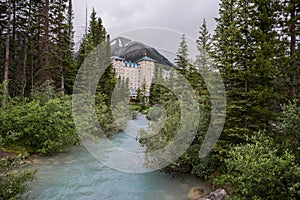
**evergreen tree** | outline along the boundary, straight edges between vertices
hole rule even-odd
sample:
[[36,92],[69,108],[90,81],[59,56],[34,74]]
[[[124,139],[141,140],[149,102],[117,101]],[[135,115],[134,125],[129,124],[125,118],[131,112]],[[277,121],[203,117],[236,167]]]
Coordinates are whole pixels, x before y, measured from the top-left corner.
[[[79,50],[79,54],[77,60],[77,69],[79,69],[82,64],[84,60],[93,49],[97,48],[98,44],[99,45],[104,48],[100,49],[106,49],[102,52],[100,52],[99,56],[101,59],[102,67],[106,67],[106,68],[99,81],[98,86],[99,86],[97,90],[104,95],[105,101],[108,107],[110,106],[111,102],[112,93],[117,80],[114,69],[110,60],[111,55],[110,44],[110,38],[102,24],[101,18],[97,16],[95,9],[93,9],[90,18],[89,26],[87,35],[84,37]],[[95,73],[93,72],[86,72],[89,73]]]
[[162,72],[162,65],[158,63],[155,63],[156,67],[155,75],[153,80],[154,84],[151,85],[150,90],[150,97],[149,101],[150,105],[160,104],[163,102],[164,98],[164,92],[165,88],[161,85],[163,81]]
[[181,38],[181,42],[180,42],[178,51],[177,52],[177,57],[175,59],[175,63],[180,71],[183,75],[187,73],[188,68],[189,64],[188,53],[188,48],[186,40],[184,33]]
[[53,47],[51,48],[53,49],[52,54],[55,59],[52,63],[53,67],[52,68],[53,79],[54,79],[58,89],[59,87],[62,94],[65,93],[67,77],[71,70],[73,66],[73,45],[72,14],[72,1],[66,0],[60,0],[53,3],[51,7],[51,13],[53,13],[53,16],[57,16],[53,22],[51,29],[52,34],[51,39]]
[[299,98],[299,96],[300,76],[299,66],[300,64],[299,60],[300,56],[300,5],[299,1],[295,0],[281,0],[279,6],[279,28],[281,32],[283,39],[285,43],[285,58],[287,66],[285,66],[281,69],[283,74],[285,75],[287,79],[280,80],[289,86],[285,89],[289,91],[287,95],[288,98],[291,99]]
[[[6,22],[7,10],[7,6],[5,1],[1,1],[0,4],[0,38],[0,42],[1,44],[5,44],[5,31],[7,23]],[[5,58],[5,45],[0,45],[0,65],[3,66],[4,66]],[[3,82],[4,74],[4,67],[0,67],[0,71],[1,77],[0,75],[0,80],[1,84]]]
[[[4,37],[7,33],[7,22],[10,22],[10,39],[8,51],[8,59],[2,58],[3,64],[7,60],[10,84],[8,84],[9,94],[13,97],[18,96],[22,99],[48,80],[54,81],[57,88],[64,88],[64,80],[68,73],[70,66],[73,61],[72,22],[67,20],[68,13],[66,11],[67,6],[72,2],[65,0],[55,1],[29,0],[27,1],[11,1],[10,14],[1,11],[1,38],[0,38],[5,44]],[[1,8],[8,8],[6,3],[0,2]],[[3,55],[5,55],[5,49],[2,48]]]
[[200,69],[203,71],[205,71],[212,67],[212,61],[209,54],[211,52],[212,48],[212,39],[210,33],[208,32],[206,23],[205,19],[204,19],[200,28],[199,35],[200,33],[199,37],[196,42],[197,44],[198,55],[196,56],[196,60],[195,62],[196,68]]
[[210,54],[212,51],[212,38],[210,33],[208,32],[206,23],[205,19],[204,19],[200,28],[199,32],[199,36],[197,40],[196,41],[198,53],[196,56],[196,61],[195,59],[194,65],[190,73],[190,82],[192,86],[195,90],[199,98],[199,103],[206,106],[209,106],[209,92],[208,92],[206,84],[204,80],[209,81],[210,81],[212,85],[214,82],[213,80],[209,80],[208,76],[209,72],[209,70],[212,74],[215,67],[212,58],[211,59]]
[[79,49],[77,61],[77,67],[79,68],[81,64],[82,64],[84,60],[93,49],[97,47],[97,45],[106,43],[107,41],[107,35],[105,29],[102,24],[102,21],[100,17],[97,18],[97,14],[94,8],[91,14],[89,23],[88,32],[84,35]]
[[214,55],[224,80],[228,99],[227,119],[223,133],[223,139],[230,138],[236,142],[243,142],[245,134],[249,134],[255,131],[270,128],[270,125],[275,119],[280,97],[280,91],[275,78],[278,73],[278,68],[279,64],[276,58],[278,49],[280,43],[277,39],[277,34],[275,30],[276,20],[276,7],[275,3],[267,1],[250,1],[240,0],[236,1],[228,0],[222,0],[220,7],[220,16],[217,20],[218,24],[216,29],[214,38],[215,46],[215,51]]
[[[99,82],[99,92],[100,92],[106,95],[106,97],[105,101],[108,107],[111,103],[112,93],[116,83],[116,75],[112,62],[108,63],[110,64],[106,63],[103,64],[106,65],[108,64],[108,66],[103,66],[106,67],[106,68]],[[106,49],[105,47],[106,51],[104,56],[108,59],[110,59],[111,55],[110,42],[110,38],[108,34],[105,41]],[[98,20],[98,22],[100,21],[102,20]],[[105,32],[102,33],[105,34]]]
[[29,44],[30,36],[29,34],[32,21],[32,15],[31,11],[32,5],[32,1],[29,1],[27,5],[28,9],[26,10],[25,11],[25,16],[27,16],[27,18],[25,21],[26,27],[24,36],[25,36],[23,56],[22,70],[21,77],[21,88],[20,97],[22,101],[24,101],[27,84],[27,71],[29,50],[30,48]]

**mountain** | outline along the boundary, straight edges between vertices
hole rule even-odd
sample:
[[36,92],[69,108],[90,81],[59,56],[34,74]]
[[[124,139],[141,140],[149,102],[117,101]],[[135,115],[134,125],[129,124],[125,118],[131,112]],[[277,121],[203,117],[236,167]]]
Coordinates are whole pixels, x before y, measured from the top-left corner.
[[125,59],[130,61],[135,62],[144,56],[146,52],[148,57],[149,57],[155,60],[159,63],[169,66],[173,65],[168,59],[158,52],[155,48],[151,47],[148,46],[140,42],[134,41],[131,40],[123,37],[119,37],[111,41],[111,48],[112,56],[117,56],[125,58]]

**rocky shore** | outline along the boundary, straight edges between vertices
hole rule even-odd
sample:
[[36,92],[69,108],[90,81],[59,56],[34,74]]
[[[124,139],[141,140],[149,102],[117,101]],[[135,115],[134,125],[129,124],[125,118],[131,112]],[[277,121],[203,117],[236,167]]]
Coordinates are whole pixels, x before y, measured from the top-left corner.
[[191,189],[188,194],[188,198],[191,200],[226,200],[227,192],[223,189],[218,189],[208,194],[207,193],[203,188],[197,187],[199,188],[195,187]]

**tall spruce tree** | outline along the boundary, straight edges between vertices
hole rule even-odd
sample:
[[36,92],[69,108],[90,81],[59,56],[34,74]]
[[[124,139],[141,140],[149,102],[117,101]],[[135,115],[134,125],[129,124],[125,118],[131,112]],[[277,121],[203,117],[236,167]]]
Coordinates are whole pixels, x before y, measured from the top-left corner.
[[188,68],[189,64],[189,60],[188,56],[189,56],[188,52],[188,48],[185,36],[185,34],[183,34],[181,38],[181,42],[180,42],[178,51],[177,52],[177,57],[175,59],[175,63],[180,71],[183,75],[187,73]]
[[285,43],[285,55],[287,66],[286,65],[282,68],[282,72],[287,78],[284,83],[289,86],[285,89],[289,91],[287,95],[288,99],[292,99],[299,98],[300,94],[299,88],[300,86],[300,72],[299,68],[300,64],[299,60],[300,56],[300,5],[299,1],[295,0],[281,0],[279,6],[280,10],[279,14],[279,28]]
[[[110,44],[110,38],[103,26],[101,18],[97,16],[95,9],[93,9],[90,18],[89,26],[87,35],[83,37],[83,41],[81,44],[77,61],[77,68],[79,68],[85,59],[91,51],[99,45],[103,47],[102,49],[105,49],[105,52],[101,52],[100,56],[104,56],[103,60],[110,59],[111,55]],[[114,69],[111,62],[108,66],[102,66],[106,68],[102,76],[99,81],[98,86],[98,92],[102,93],[105,97],[104,96],[105,101],[108,106],[111,104],[111,99],[113,90],[117,80],[115,74]]]
[[205,71],[212,67],[212,61],[209,54],[211,52],[212,48],[212,41],[211,34],[208,32],[207,27],[206,20],[204,19],[200,28],[199,33],[199,37],[196,42],[197,44],[198,56],[197,54],[195,64],[198,69],[201,69]]
[[[72,13],[72,1],[66,0],[60,0],[53,3],[51,7],[51,13],[53,13],[53,16],[56,16],[51,28],[51,34],[52,32],[51,40],[51,44],[53,45],[52,49],[52,54],[55,59],[53,60],[52,65],[53,65],[52,70],[53,78],[55,81],[57,88],[60,88],[61,93],[64,94],[66,89],[66,83],[68,74],[71,70],[73,66],[73,46]],[[70,94],[70,88],[68,92]]]
[[245,135],[250,134],[255,131],[271,128],[270,125],[276,117],[276,111],[279,103],[280,91],[275,78],[278,73],[277,53],[280,42],[277,39],[277,33],[275,30],[276,20],[276,9],[275,2],[265,1],[227,0],[223,0],[220,5],[220,16],[217,20],[218,24],[215,32],[214,41],[216,50],[214,54],[219,69],[223,77],[226,89],[228,100],[227,119],[223,133],[223,138],[231,139],[238,143],[244,141]]

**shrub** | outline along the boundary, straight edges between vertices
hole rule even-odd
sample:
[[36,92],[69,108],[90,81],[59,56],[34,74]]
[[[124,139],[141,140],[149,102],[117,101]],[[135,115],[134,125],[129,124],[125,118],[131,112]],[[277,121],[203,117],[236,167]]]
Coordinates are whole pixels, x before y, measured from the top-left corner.
[[20,170],[17,166],[20,160],[17,158],[9,159],[5,158],[1,158],[0,161],[0,199],[4,199],[8,200],[15,199],[19,199],[20,195],[26,192],[28,188],[26,182],[31,181],[35,178],[34,177],[35,171],[27,169],[25,170]]
[[78,140],[78,136],[76,132],[72,116],[71,103],[71,99],[59,99],[55,98],[50,100],[43,105],[41,105],[39,101],[36,100],[22,104],[14,102],[9,103],[5,108],[0,109],[0,131],[4,145],[4,146],[15,147],[20,147],[25,146],[27,150],[33,153],[44,153],[42,154],[52,153],[58,151],[62,146],[75,144]]
[[300,107],[297,106],[297,102],[295,101],[282,106],[282,110],[283,110],[281,117],[279,119],[279,131],[277,135],[278,143],[280,143],[282,149],[288,149],[292,151],[296,156],[296,157],[299,162],[300,156],[300,150],[299,146],[300,142]]
[[272,139],[269,138],[260,133],[260,134],[253,136],[251,139],[253,143],[237,146],[231,149],[228,153],[228,158],[224,160],[228,172],[217,178],[217,183],[221,185],[226,185],[231,195],[239,199],[300,199],[300,193],[299,191],[300,187],[300,166],[295,163],[295,156],[288,151],[280,152],[274,147]]

